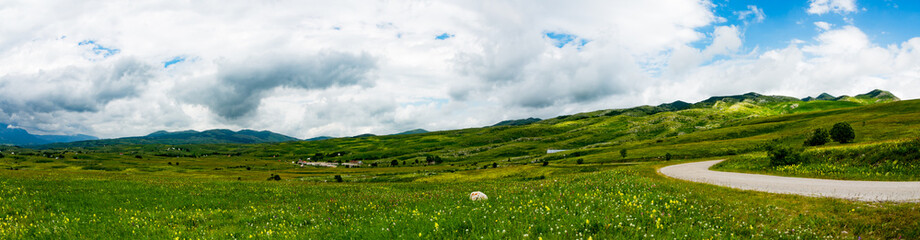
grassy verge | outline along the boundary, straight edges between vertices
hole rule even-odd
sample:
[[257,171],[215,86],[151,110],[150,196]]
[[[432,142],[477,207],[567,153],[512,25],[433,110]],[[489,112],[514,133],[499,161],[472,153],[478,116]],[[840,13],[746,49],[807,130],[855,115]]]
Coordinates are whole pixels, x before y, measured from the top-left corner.
[[[396,183],[318,183],[293,180],[271,181],[243,181],[201,178],[183,178],[181,173],[171,176],[156,174],[139,174],[126,177],[119,173],[100,171],[67,172],[30,170],[0,170],[0,239],[31,239],[224,238],[372,238],[535,238],[556,239],[667,238],[716,239],[733,238],[810,239],[830,237],[919,238],[920,230],[918,203],[869,203],[744,191],[674,180],[658,176],[652,163],[603,168],[592,172],[572,171],[539,179],[507,178],[503,171],[516,171],[510,167],[479,170],[475,174],[498,176],[491,179],[458,182],[445,179]],[[490,196],[488,201],[469,202],[468,193],[481,190]]]
[[775,166],[771,165],[770,160],[766,153],[756,153],[736,156],[714,166],[713,170],[732,171],[788,176],[853,180],[904,181],[920,181],[920,139],[855,145],[846,145],[833,147],[810,149],[801,153],[799,162],[794,164]]

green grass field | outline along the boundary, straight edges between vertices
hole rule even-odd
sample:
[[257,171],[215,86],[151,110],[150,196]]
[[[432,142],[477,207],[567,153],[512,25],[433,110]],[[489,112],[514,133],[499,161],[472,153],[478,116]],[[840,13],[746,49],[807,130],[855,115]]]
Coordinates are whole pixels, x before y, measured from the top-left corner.
[[911,140],[905,140],[863,144],[851,144],[809,149],[802,153],[802,162],[795,164],[779,166],[771,166],[768,156],[764,153],[747,154],[733,157],[712,167],[716,170],[745,172],[787,176],[852,180],[909,181],[920,181],[920,138]]
[[[800,144],[812,129],[843,121],[851,123],[857,134],[855,143],[807,150],[815,153],[843,157],[916,138],[920,132],[920,101],[914,100],[881,104],[801,102],[795,107],[781,103],[757,104],[747,102],[649,115],[606,115],[607,111],[576,114],[526,125],[466,129],[420,134],[245,145],[223,144],[185,145],[113,145],[86,148],[32,149],[0,146],[0,239],[86,239],[165,238],[176,239],[281,238],[312,239],[349,238],[498,238],[569,239],[652,238],[711,239],[740,238],[801,239],[832,238],[920,238],[920,203],[869,203],[744,191],[670,179],[656,174],[656,167],[683,161],[734,157],[739,166],[756,166],[766,144]],[[363,161],[361,168],[301,167],[290,162],[300,160],[339,162]],[[879,169],[893,180],[917,179],[917,170]],[[471,191],[483,191],[491,199],[477,202],[467,199]],[[561,153],[546,154],[546,149],[569,149]],[[277,173],[281,181],[266,180]],[[443,160],[428,165],[428,159]],[[344,182],[334,182],[337,174]],[[904,166],[906,159],[893,166]]]
[[[915,238],[920,236],[920,223],[912,220],[920,217],[917,204],[867,203],[742,191],[666,179],[655,173],[653,163],[624,166],[559,166],[535,167],[563,169],[547,178],[530,180],[509,176],[508,172],[525,171],[530,169],[503,168],[483,170],[480,174],[489,176],[475,181],[418,181],[399,183],[322,183],[298,181],[243,181],[206,178],[188,178],[183,174],[135,174],[100,171],[89,173],[62,173],[50,171],[6,171],[0,183],[0,211],[5,216],[0,223],[2,238],[57,239],[82,238],[174,238],[187,239],[210,238],[455,238],[540,238],[552,239],[595,238],[768,238],[781,239],[839,237]],[[470,191],[484,191],[490,200],[477,202],[467,200]]]

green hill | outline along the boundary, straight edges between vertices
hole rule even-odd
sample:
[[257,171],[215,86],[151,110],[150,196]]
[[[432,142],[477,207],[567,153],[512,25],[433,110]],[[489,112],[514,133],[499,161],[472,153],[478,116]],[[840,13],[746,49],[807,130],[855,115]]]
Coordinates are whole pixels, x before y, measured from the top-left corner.
[[417,134],[428,133],[429,131],[422,129],[412,129],[414,130],[410,130],[394,134],[392,135],[400,135]]
[[215,129],[200,132],[193,130],[171,132],[165,131],[159,131],[140,137],[131,137],[112,139],[95,140],[64,143],[58,143],[36,146],[36,148],[44,149],[51,148],[70,148],[75,147],[88,148],[112,145],[160,144],[176,145],[185,144],[223,144],[227,143],[240,144],[265,143],[295,141],[299,139],[267,131],[260,131],[246,130],[234,131],[223,129]]
[[[902,109],[919,110],[917,100],[873,104],[880,101],[832,101],[818,100],[805,102],[795,98],[748,93],[743,95],[715,97],[693,104],[673,103],[669,105],[647,106],[625,109],[603,110],[558,117],[519,126],[503,126],[442,131],[423,134],[376,136],[369,134],[318,141],[302,141],[252,145],[209,145],[206,152],[257,157],[287,156],[295,158],[305,158],[319,154],[337,153],[336,160],[348,161],[352,160],[387,163],[392,160],[425,160],[434,155],[445,161],[465,164],[501,160],[522,162],[563,160],[572,161],[579,157],[587,161],[610,161],[611,156],[618,156],[621,149],[629,149],[628,157],[616,161],[648,160],[657,159],[668,153],[677,158],[688,158],[729,155],[761,150],[760,146],[776,139],[782,142],[801,144],[805,134],[815,127],[846,121],[857,127],[858,141],[896,138],[909,135],[914,127],[901,123],[912,119],[910,115],[905,118],[899,114],[915,114]],[[54,147],[82,147],[105,151],[142,151],[143,147],[129,145],[155,143],[163,144],[222,143],[215,141],[190,141],[188,137],[183,141],[151,141],[163,133],[155,133],[148,137],[83,142],[67,145],[50,145]],[[571,149],[565,153],[546,155],[546,149]],[[177,132],[170,135],[195,135],[195,132]],[[231,143],[253,143],[244,141],[234,141]],[[884,97],[884,92],[873,95]],[[863,96],[868,99],[874,96]]]
[[493,125],[491,126],[519,126],[526,125],[537,122],[541,121],[543,119],[535,118],[525,118],[527,119],[506,120],[500,122]]
[[[36,150],[0,145],[0,171],[3,199],[12,199],[5,209],[15,216],[9,225],[34,228],[9,227],[23,238],[77,236],[100,238],[115,236],[153,236],[158,238],[227,237],[228,232],[241,236],[309,238],[401,238],[409,237],[446,238],[564,238],[627,239],[655,237],[682,238],[822,238],[917,239],[917,203],[871,203],[740,190],[675,180],[658,175],[655,169],[669,159],[731,158],[763,154],[767,145],[801,145],[805,137],[817,127],[828,128],[836,122],[848,122],[856,131],[856,142],[844,145],[835,143],[805,151],[812,156],[836,156],[854,158],[899,154],[903,161],[914,155],[902,155],[903,140],[920,135],[920,100],[894,101],[865,99],[861,101],[775,101],[755,95],[751,98],[723,98],[701,107],[656,112],[666,107],[645,105],[613,116],[610,109],[562,116],[525,125],[475,128],[418,134],[338,138],[326,140],[247,144],[121,144]],[[470,191],[486,192],[490,199],[484,202],[467,200]],[[163,226],[176,226],[195,235],[161,231]],[[191,134],[196,132],[157,132],[151,138]],[[320,166],[294,164],[298,160],[322,162]],[[902,168],[906,163],[882,163],[881,167]],[[916,171],[900,171],[912,174],[902,179],[915,179]],[[547,154],[546,149],[567,149],[562,152]],[[507,231],[512,235],[488,235]],[[82,219],[76,226],[65,223]]]
[[34,135],[23,129],[13,128],[6,124],[0,123],[0,144],[24,146],[46,144],[50,143],[69,142],[88,140],[94,140],[99,138],[92,136],[80,134],[74,135]]
[[306,139],[303,141],[317,141],[321,140],[332,139],[336,137],[326,136],[318,136],[320,137],[315,137]]

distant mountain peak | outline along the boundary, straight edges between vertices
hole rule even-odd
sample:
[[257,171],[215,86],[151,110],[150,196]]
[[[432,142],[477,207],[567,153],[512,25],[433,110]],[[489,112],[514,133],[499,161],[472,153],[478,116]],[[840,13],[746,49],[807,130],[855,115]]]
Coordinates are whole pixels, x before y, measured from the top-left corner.
[[130,144],[168,144],[172,145],[185,144],[219,144],[228,143],[237,144],[268,143],[292,141],[297,141],[298,139],[284,135],[268,131],[258,131],[245,129],[238,131],[234,131],[226,129],[213,129],[204,131],[188,130],[171,132],[163,130],[154,132],[144,136],[118,138],[114,139],[108,139],[44,145],[39,148],[74,147],[89,147],[107,145]]
[[747,100],[751,101],[755,103],[776,102],[795,101],[800,101],[801,99],[786,96],[772,95],[765,95],[754,92],[750,92],[741,95],[719,96],[715,96],[694,104],[693,105],[694,108],[706,107],[710,107],[714,106],[717,102],[732,103],[742,102]]
[[532,118],[521,119],[509,120],[505,120],[497,123],[491,126],[517,126],[526,125],[541,121],[543,119],[536,118],[530,117]]
[[812,101],[816,100],[835,101],[841,98],[837,97],[836,97],[827,93],[822,93],[817,96],[818,97],[813,97],[809,96],[800,100],[805,101]]
[[392,135],[400,135],[417,134],[428,133],[429,131],[419,128],[420,129],[415,129],[402,132],[394,134]]
[[22,146],[37,145],[53,143],[70,142],[88,140],[94,140],[99,138],[92,136],[80,134],[72,135],[33,135],[24,129],[13,127],[10,125],[4,123],[0,123],[0,144],[9,144]]
[[893,94],[891,92],[878,89],[875,89],[865,94],[856,95],[855,97],[858,98],[866,99],[870,98],[875,99],[884,100],[899,101],[900,99]]
[[305,139],[305,141],[317,141],[321,140],[332,139],[336,137],[326,136],[318,136],[320,137],[316,137]]
[[822,93],[817,97],[815,98],[818,100],[834,100],[836,97],[827,93]]

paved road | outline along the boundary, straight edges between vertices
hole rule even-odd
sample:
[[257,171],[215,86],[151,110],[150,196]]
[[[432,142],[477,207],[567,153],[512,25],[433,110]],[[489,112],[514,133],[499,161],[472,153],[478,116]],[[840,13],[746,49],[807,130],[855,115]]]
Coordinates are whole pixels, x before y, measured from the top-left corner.
[[708,169],[723,160],[715,160],[673,165],[658,169],[659,173],[674,178],[690,181],[717,185],[740,189],[787,194],[794,194],[810,196],[839,198],[863,201],[885,201],[920,202],[920,182],[855,181],[786,177],[714,171]]

